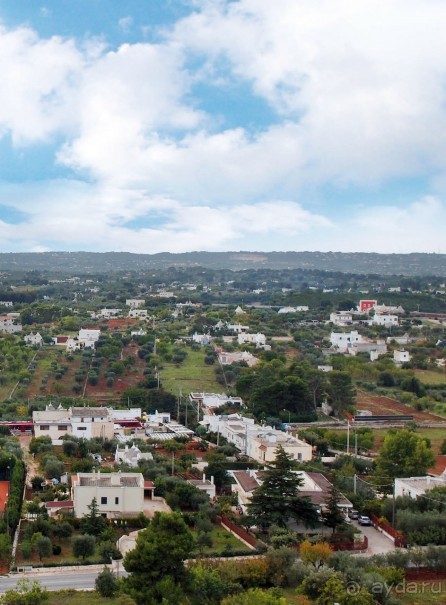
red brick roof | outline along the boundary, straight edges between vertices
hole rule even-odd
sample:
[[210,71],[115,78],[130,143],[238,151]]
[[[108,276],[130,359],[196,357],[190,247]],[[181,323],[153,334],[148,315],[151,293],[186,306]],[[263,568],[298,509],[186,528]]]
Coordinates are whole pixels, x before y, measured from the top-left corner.
[[74,502],[70,500],[62,501],[50,501],[45,504],[46,508],[73,508],[74,504]]

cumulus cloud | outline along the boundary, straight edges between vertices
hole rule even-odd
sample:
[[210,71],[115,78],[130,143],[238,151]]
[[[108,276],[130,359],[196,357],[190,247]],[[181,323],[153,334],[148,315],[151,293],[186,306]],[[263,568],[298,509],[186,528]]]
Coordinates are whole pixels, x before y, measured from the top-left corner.
[[[126,44],[114,48],[97,39],[42,38],[29,27],[0,28],[0,138],[12,141],[13,149],[54,145],[54,165],[71,171],[71,178],[14,185],[0,184],[0,199],[28,217],[19,224],[0,223],[3,244],[30,250],[49,247],[142,251],[246,248],[248,244],[258,248],[398,251],[444,249],[439,227],[446,217],[441,195],[446,183],[445,152],[446,107],[444,85],[446,73],[445,3],[438,0],[261,0],[199,0],[193,13],[157,34],[157,41]],[[245,118],[239,126],[227,127],[210,106],[203,110],[201,84],[224,93],[239,82],[270,106],[271,122],[259,126]],[[380,188],[388,182],[419,175],[435,185],[438,197],[426,196],[402,206],[379,204]],[[375,207],[353,209],[338,219],[339,190],[376,190]],[[122,31],[138,27],[130,15],[118,21]]]

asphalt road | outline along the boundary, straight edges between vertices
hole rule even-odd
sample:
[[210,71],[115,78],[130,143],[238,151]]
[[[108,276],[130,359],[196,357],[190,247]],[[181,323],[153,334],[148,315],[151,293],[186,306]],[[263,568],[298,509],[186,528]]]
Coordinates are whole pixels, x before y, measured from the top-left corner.
[[[43,572],[36,572],[32,571],[23,573],[17,573],[6,576],[0,576],[0,594],[16,587],[17,583],[20,579],[25,577],[31,580],[37,580],[50,591],[71,589],[80,590],[90,590],[94,589],[95,581],[98,574],[104,567],[96,567],[93,569],[76,569],[67,571],[59,569]],[[126,573],[120,568],[120,574]]]

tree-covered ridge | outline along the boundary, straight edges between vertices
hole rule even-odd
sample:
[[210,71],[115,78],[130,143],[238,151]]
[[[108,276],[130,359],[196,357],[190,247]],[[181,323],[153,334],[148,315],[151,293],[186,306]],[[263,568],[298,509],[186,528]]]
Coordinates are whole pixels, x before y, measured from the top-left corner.
[[442,254],[413,253],[409,254],[349,253],[335,252],[205,252],[201,251],[182,253],[135,254],[126,252],[95,253],[91,252],[54,252],[37,253],[0,253],[0,270],[11,269],[23,271],[33,269],[58,271],[113,272],[120,270],[160,269],[173,266],[188,267],[200,266],[206,268],[239,270],[260,267],[275,269],[288,268],[296,268],[346,272],[414,275],[444,275],[446,271],[446,255]]

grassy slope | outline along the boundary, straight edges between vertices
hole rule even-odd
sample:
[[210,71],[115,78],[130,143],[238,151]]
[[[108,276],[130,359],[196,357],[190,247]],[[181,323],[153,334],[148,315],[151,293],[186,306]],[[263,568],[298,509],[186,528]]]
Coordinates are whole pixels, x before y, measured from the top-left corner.
[[181,387],[182,393],[186,395],[191,392],[220,392],[224,389],[217,381],[215,377],[215,366],[204,364],[204,350],[196,351],[188,349],[188,355],[182,364],[178,366],[171,363],[163,362],[163,366],[160,372],[160,379],[165,389],[177,395]]
[[446,372],[442,371],[424,370],[415,370],[415,374],[418,379],[424,384],[428,385],[432,384],[433,385],[444,384],[446,387]]

